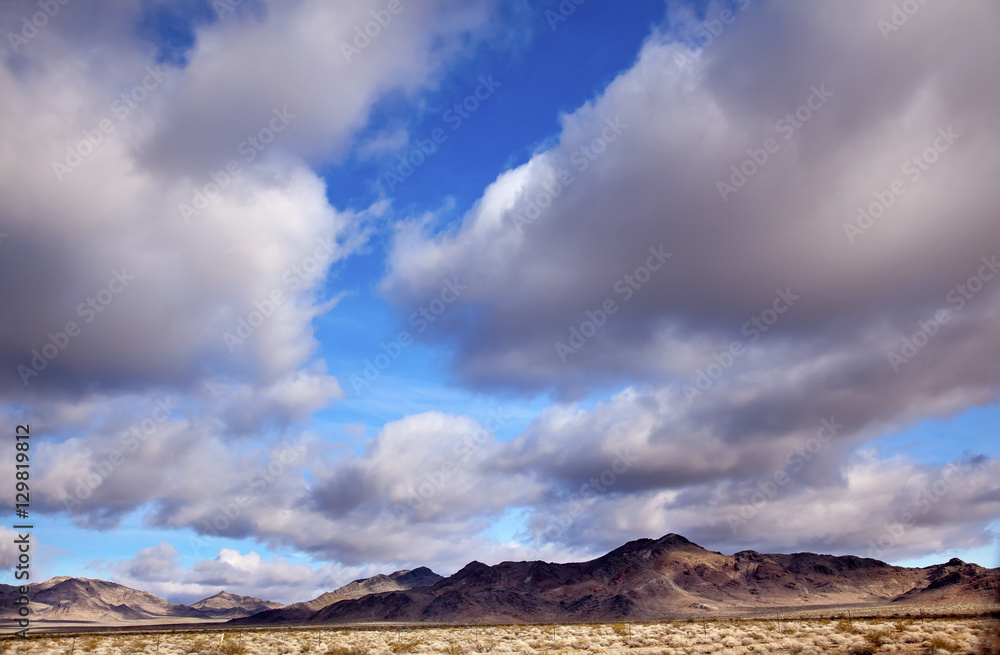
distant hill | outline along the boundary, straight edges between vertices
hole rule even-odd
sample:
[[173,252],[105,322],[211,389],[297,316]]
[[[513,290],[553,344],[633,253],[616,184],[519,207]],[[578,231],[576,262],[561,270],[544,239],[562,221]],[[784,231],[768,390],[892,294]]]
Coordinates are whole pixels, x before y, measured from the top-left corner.
[[305,621],[318,611],[340,601],[360,598],[370,594],[394,591],[403,591],[431,585],[445,579],[426,567],[420,567],[412,570],[400,570],[388,575],[380,574],[368,578],[358,579],[331,592],[327,592],[312,600],[293,604],[282,608],[262,612],[237,623],[247,624],[292,623]]
[[255,597],[235,595],[224,590],[212,596],[192,604],[191,607],[211,618],[224,618],[229,619],[246,617],[263,611],[285,607],[280,603],[263,600]]
[[[115,583],[95,579],[64,577],[55,577],[45,582],[32,585],[30,594],[32,618],[36,620],[90,622],[99,624],[172,618],[210,618],[198,610],[186,605],[171,603],[151,593],[137,590]],[[12,611],[14,601],[18,595],[16,586],[0,585],[0,598],[2,602],[2,619],[14,619]]]

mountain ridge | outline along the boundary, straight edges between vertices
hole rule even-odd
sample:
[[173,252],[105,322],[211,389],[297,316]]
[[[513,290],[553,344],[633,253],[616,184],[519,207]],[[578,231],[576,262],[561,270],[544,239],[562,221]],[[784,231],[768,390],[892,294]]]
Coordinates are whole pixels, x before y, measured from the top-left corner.
[[[1000,569],[989,569],[954,558],[945,563],[919,568],[897,567],[872,558],[804,552],[766,554],[747,549],[728,555],[706,549],[672,532],[658,539],[634,539],[596,558],[582,562],[506,561],[492,566],[473,560],[447,578],[423,567],[358,579],[308,601],[287,605],[222,591],[189,605],[170,602],[150,593],[103,580],[59,576],[31,585],[32,613],[36,620],[99,623],[135,623],[154,621],[216,621],[227,618],[233,626],[316,624],[401,621],[450,623],[611,621],[698,617],[778,608],[895,607],[901,612],[932,606],[964,605],[1000,610]],[[10,622],[18,587],[0,584],[1,618]]]
[[[879,560],[851,555],[839,556],[812,553],[764,554],[747,549],[730,556],[706,549],[673,532],[658,539],[636,539],[590,561],[559,564],[540,562],[503,562],[492,567],[474,560],[451,576],[428,587],[374,594],[331,604],[302,621],[308,624],[347,623],[374,621],[435,622],[576,622],[662,619],[703,615],[707,612],[751,611],[769,608],[844,605],[889,605],[908,606],[950,603],[997,604],[998,571],[956,561],[924,568],[895,567]],[[244,623],[254,624],[254,617],[248,617]]]

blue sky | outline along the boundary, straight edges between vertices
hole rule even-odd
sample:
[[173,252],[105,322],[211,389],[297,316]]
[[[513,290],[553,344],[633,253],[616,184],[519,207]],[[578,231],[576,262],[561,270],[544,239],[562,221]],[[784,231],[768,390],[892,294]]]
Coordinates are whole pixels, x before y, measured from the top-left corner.
[[[391,15],[386,2],[243,2],[232,11],[195,0],[163,0],[86,10],[69,4],[29,37],[21,31],[32,2],[5,4],[0,141],[4,150],[0,220],[0,298],[17,318],[1,328],[5,376],[0,406],[9,425],[32,425],[33,582],[60,574],[106,578],[187,603],[226,589],[285,602],[303,600],[365,575],[424,565],[447,575],[471,560],[543,559],[565,561],[596,556],[628,540],[677,532],[712,550],[856,554],[919,567],[954,557],[1000,567],[997,340],[996,209],[996,107],[996,9],[970,3],[955,11],[926,4],[899,29],[886,28],[892,2],[789,6],[764,0],[591,2],[403,1]],[[10,529],[0,547],[4,583],[14,582]],[[926,506],[900,531],[903,512]],[[259,138],[252,162],[239,147]],[[111,108],[131,98],[127,117]]]

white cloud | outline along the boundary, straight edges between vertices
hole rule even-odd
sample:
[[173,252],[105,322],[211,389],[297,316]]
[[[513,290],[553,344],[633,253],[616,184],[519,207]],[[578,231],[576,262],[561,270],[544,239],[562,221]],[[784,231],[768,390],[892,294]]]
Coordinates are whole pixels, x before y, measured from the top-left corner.
[[345,583],[347,578],[360,570],[325,565],[313,566],[302,563],[294,563],[280,557],[263,558],[255,550],[244,554],[234,549],[222,548],[214,558],[199,560],[189,567],[182,566],[180,554],[172,543],[162,542],[155,546],[142,549],[134,558],[98,565],[112,575],[110,579],[121,584],[149,591],[174,602],[193,603],[224,590],[239,595],[246,595],[287,604],[308,600]]
[[[996,243],[995,192],[998,102],[996,8],[974,3],[928,6],[887,44],[874,26],[890,3],[836,5],[755,4],[694,60],[665,31],[649,38],[635,63],[589,103],[562,117],[556,145],[496,179],[459,227],[432,235],[426,216],[398,225],[382,291],[400,306],[418,305],[453,274],[472,282],[457,302],[475,311],[448,311],[429,335],[458,343],[454,363],[461,383],[518,392],[554,389],[568,399],[629,382],[628,389],[586,410],[566,402],[549,408],[512,443],[466,441],[486,425],[435,411],[390,422],[356,454],[301,427],[300,423],[344,393],[317,353],[313,320],[338,307],[334,267],[367,242],[373,223],[389,216],[386,202],[353,212],[330,205],[325,184],[310,166],[339,159],[354,146],[366,157],[396,147],[407,134],[393,129],[357,145],[375,102],[397,93],[410,100],[435,85],[445,66],[487,22],[488,3],[407,3],[383,34],[347,63],[338,45],[378,2],[333,8],[317,1],[261,4],[263,10],[198,27],[188,66],[167,71],[127,118],[115,113],[113,101],[152,74],[153,52],[130,37],[139,4],[90,11],[73,4],[22,53],[0,66],[0,224],[4,233],[0,301],[20,317],[0,325],[1,390],[55,440],[39,445],[38,509],[64,512],[81,525],[108,529],[137,508],[149,506],[148,524],[258,541],[342,563],[315,567],[229,550],[182,571],[176,547],[161,543],[114,569],[125,579],[193,600],[256,572],[255,595],[295,600],[367,562],[457,568],[469,558],[562,558],[637,536],[680,531],[712,548],[741,545],[859,550],[936,470],[901,460],[864,460],[853,449],[887,431],[997,400],[997,281],[957,309],[948,293],[978,271]],[[900,556],[982,542],[984,521],[995,512],[995,460],[984,459],[891,547]],[[847,426],[788,487],[735,535],[725,519],[828,416]],[[843,228],[949,126],[962,136],[853,244]],[[897,375],[885,356],[943,306],[953,317]],[[619,309],[563,364],[554,348],[610,297]],[[717,186],[770,138],[781,146],[739,190],[722,199]],[[511,511],[523,511],[529,547],[492,543],[486,528]],[[581,503],[571,495],[614,463],[622,450],[638,458],[603,491]],[[777,288],[801,298],[756,340],[742,327],[771,307]],[[685,390],[737,340],[746,351],[691,402]],[[661,245],[673,256],[630,294],[616,288]],[[51,343],[59,350],[26,390],[17,371]],[[177,209],[212,183],[226,187],[186,222]],[[789,111],[821,100],[816,88],[832,92],[786,140]],[[249,162],[240,144],[261,130],[283,127]],[[532,542],[556,516],[572,519],[553,542]],[[89,153],[69,172],[54,173],[52,161],[67,163],[67,148]],[[0,25],[14,25],[33,3],[7,4]],[[96,145],[79,146],[104,118],[114,126]],[[179,404],[157,416],[155,402],[173,393]],[[525,202],[559,193],[535,214]],[[62,337],[69,320],[80,324],[80,336]],[[131,450],[127,432],[138,424],[142,437]],[[241,171],[216,176],[234,158]]]

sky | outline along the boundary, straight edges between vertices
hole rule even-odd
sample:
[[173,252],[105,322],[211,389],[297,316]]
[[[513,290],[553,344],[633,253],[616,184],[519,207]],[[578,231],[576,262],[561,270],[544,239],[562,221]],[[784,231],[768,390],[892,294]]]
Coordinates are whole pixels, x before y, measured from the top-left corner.
[[[920,567],[954,558],[1000,567],[1000,214],[1000,77],[1000,4],[985,2],[787,1],[407,0],[123,0],[113,3],[10,1],[0,7],[0,307],[0,415],[9,434],[30,427],[31,582],[61,575],[107,579],[186,603],[226,590],[287,603],[309,599],[357,578],[425,565],[447,576],[471,561],[590,559],[633,539],[678,533],[711,550],[853,554]],[[16,582],[15,476],[5,476],[0,583]],[[0,452],[0,468],[15,471],[14,438]]]

